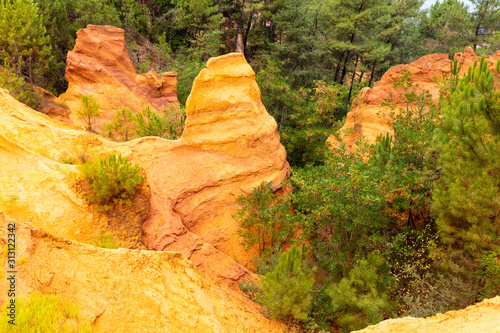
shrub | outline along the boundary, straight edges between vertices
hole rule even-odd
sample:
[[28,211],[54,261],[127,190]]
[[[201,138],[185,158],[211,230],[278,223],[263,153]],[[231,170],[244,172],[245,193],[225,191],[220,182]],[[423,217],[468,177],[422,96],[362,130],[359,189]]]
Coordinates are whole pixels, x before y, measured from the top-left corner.
[[37,293],[32,293],[29,296],[15,299],[16,312],[15,325],[11,324],[7,321],[12,320],[8,315],[7,307],[9,303],[8,300],[2,308],[0,324],[0,331],[5,333],[10,332],[15,333],[31,332],[35,333],[42,332],[78,333],[91,332],[90,328],[87,324],[80,322],[80,311],[77,305],[61,301],[59,297],[55,295],[44,295]]
[[481,279],[484,285],[483,289],[480,295],[482,299],[493,297],[496,295],[500,295],[500,254],[493,251],[483,251],[483,256],[479,260],[481,267],[478,272]]
[[254,301],[258,301],[260,298],[262,293],[262,289],[259,282],[249,279],[245,279],[241,281],[240,281],[238,285],[241,291],[245,293],[248,297],[250,299]]
[[272,272],[267,273],[261,282],[263,293],[261,300],[262,304],[270,310],[271,317],[286,320],[291,324],[292,320],[307,320],[309,310],[312,300],[311,291],[314,284],[313,270],[307,267],[304,261],[302,252],[295,245],[286,252],[281,254],[278,264]]
[[0,87],[7,89],[11,95],[21,102],[25,104],[33,109],[37,109],[40,103],[40,98],[37,93],[32,90],[29,84],[25,82],[25,79],[21,76],[16,75],[14,71],[6,67],[0,68]]
[[290,205],[288,201],[273,194],[271,182],[262,182],[260,186],[254,189],[252,194],[239,196],[239,203],[241,207],[233,217],[241,224],[241,229],[237,232],[244,240],[242,244],[249,249],[255,245],[259,245],[259,255],[267,248],[286,241],[290,238],[293,233],[293,226],[285,221],[290,210]]
[[333,310],[339,315],[338,322],[342,329],[350,331],[361,329],[370,324],[374,324],[380,321],[384,318],[383,314],[386,314],[393,309],[394,305],[389,298],[391,292],[394,284],[394,280],[390,274],[390,267],[381,255],[376,251],[370,253],[366,259],[362,260],[349,272],[347,277],[343,278],[340,282],[331,285],[327,292],[332,298],[332,302]]
[[127,158],[120,155],[113,154],[106,158],[96,159],[84,163],[80,168],[83,174],[91,186],[91,191],[87,196],[87,200],[91,203],[96,203],[102,205],[107,209],[110,203],[116,203],[121,204],[125,203],[130,204],[131,200],[135,193],[138,186],[141,185],[144,179],[140,172],[140,166],[130,163]]
[[94,122],[94,118],[100,115],[99,104],[91,96],[87,95],[83,95],[81,99],[82,108],[77,110],[77,117],[84,122],[87,127],[87,131],[92,131],[92,125]]
[[116,249],[119,247],[113,240],[113,235],[106,233],[100,235],[96,238],[94,242],[94,246],[99,247],[110,249]]
[[133,115],[131,110],[127,108],[122,108],[121,110],[117,110],[115,117],[115,120],[110,123],[105,124],[105,128],[108,136],[114,140],[127,141],[133,138],[134,126],[135,128]]

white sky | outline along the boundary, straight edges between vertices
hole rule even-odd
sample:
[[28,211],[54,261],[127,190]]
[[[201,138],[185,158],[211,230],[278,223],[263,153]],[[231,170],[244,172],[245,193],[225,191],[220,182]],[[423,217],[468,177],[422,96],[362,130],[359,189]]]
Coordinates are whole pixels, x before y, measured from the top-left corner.
[[[423,5],[422,8],[422,9],[426,9],[428,8],[433,4],[437,2],[437,0],[425,0]],[[466,0],[462,0],[462,2],[466,3],[470,8],[471,4],[470,1]],[[441,0],[440,2],[442,2]]]

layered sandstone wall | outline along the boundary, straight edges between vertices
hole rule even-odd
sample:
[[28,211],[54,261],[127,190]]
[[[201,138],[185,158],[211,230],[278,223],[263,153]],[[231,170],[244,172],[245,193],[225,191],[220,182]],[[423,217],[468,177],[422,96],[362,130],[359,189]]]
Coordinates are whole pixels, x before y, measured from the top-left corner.
[[[394,84],[403,77],[403,71],[411,72],[411,81],[418,95],[425,89],[432,95],[432,101],[437,104],[439,100],[439,89],[436,80],[444,76],[448,78],[451,74],[450,61],[446,54],[433,54],[422,57],[411,64],[394,66],[385,73],[380,81],[375,83],[373,88],[363,88],[357,98],[353,101],[352,110],[347,114],[346,121],[340,132],[340,137],[346,144],[348,150],[355,149],[355,142],[363,137],[370,143],[374,143],[378,136],[393,132],[389,124],[391,107],[382,105],[391,99],[396,111],[405,106],[405,101],[400,96],[404,92],[402,87],[394,89]],[[474,62],[481,58],[468,46],[463,53],[457,53],[454,58],[463,63],[460,72],[462,76]],[[500,56],[500,50],[493,55],[486,57],[490,68],[495,68],[496,61]],[[340,144],[332,135],[327,141],[327,144],[334,148]]]
[[[242,295],[222,288],[216,285],[179,253],[123,249],[114,250],[99,248],[52,235],[41,229],[11,219],[0,212],[0,247],[6,245],[8,238],[7,224],[16,224],[16,253],[18,260],[16,279],[16,296],[21,297],[33,292],[60,296],[63,301],[77,304],[80,310],[81,320],[91,325],[92,332],[188,332],[192,333],[231,332],[281,332],[282,328],[280,324],[266,319],[255,304]],[[7,290],[9,281],[4,278],[0,280],[0,290]],[[8,300],[6,292],[0,294],[0,305]]]
[[157,112],[161,112],[172,104],[178,106],[176,87],[176,72],[163,73],[161,77],[153,70],[144,74],[137,74],[126,49],[124,30],[111,26],[99,26],[89,25],[86,29],[82,29],[77,32],[77,37],[74,49],[68,53],[66,64],[66,78],[69,83],[67,91],[59,96],[58,103],[65,105],[71,110],[70,117],[74,125],[82,125],[76,115],[76,110],[81,108],[81,95],[91,95],[99,104],[102,112],[96,121],[95,129],[101,132],[103,123],[114,120],[116,111],[124,107],[131,109],[133,113],[138,113],[148,106]]
[[239,226],[232,217],[238,208],[237,199],[240,194],[249,193],[263,181],[272,181],[277,185],[288,177],[289,169],[284,148],[280,143],[276,123],[262,105],[255,75],[241,54],[230,54],[211,60],[195,81],[187,106],[186,130],[179,140],[171,141],[158,138],[141,138],[122,143],[113,142],[88,132],[75,130],[32,110],[14,99],[5,90],[0,90],[0,161],[4,166],[0,174],[0,210],[12,214],[19,222],[28,222],[55,235],[91,244],[100,233],[112,231],[119,241],[132,242],[130,235],[124,238],[112,227],[117,224],[116,219],[104,215],[88,205],[76,184],[80,173],[75,163],[82,159],[105,156],[119,152],[141,166],[148,180],[148,202],[138,203],[132,209],[138,217],[124,222],[142,227],[144,245],[149,249],[156,250],[179,251],[222,285],[235,286],[240,279],[253,276],[247,269],[256,253],[245,250],[237,233]]
[[500,333],[500,295],[492,299],[488,299],[462,310],[452,311],[426,318],[415,318],[407,317],[403,318],[386,320],[376,325],[370,326],[362,330],[355,332],[362,333],[411,333],[415,332],[422,333],[466,333],[477,332]]

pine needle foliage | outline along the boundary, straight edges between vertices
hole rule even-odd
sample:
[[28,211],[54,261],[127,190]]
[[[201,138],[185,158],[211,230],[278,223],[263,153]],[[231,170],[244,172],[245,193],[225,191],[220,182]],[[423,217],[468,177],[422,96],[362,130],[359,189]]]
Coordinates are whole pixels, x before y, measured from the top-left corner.
[[115,203],[121,204],[125,203],[130,204],[138,186],[143,183],[144,178],[141,174],[139,166],[128,161],[127,157],[119,155],[113,154],[106,158],[96,159],[87,162],[80,166],[81,171],[87,180],[91,185],[91,192],[87,194],[87,200],[91,203],[96,203],[101,205],[105,208],[110,208],[108,204]]
[[115,120],[110,123],[104,124],[107,131],[107,135],[114,140],[127,141],[133,138],[133,134],[135,125],[133,121],[134,120],[133,115],[131,110],[127,108],[122,108],[116,112]]
[[[432,209],[437,218],[436,222],[442,242],[449,247],[452,258],[459,259],[475,259],[484,251],[498,251],[500,244],[499,239],[498,218],[500,206],[500,93],[496,90],[494,73],[488,68],[488,64],[483,55],[480,62],[469,68],[465,76],[457,81],[457,86],[450,91],[449,98],[443,101],[442,124],[436,134],[441,144],[436,148],[440,151],[439,165],[443,173],[435,189],[432,205]],[[497,62],[496,71],[500,71],[500,62]]]
[[393,309],[395,304],[390,299],[390,294],[394,285],[394,280],[390,274],[390,267],[377,250],[369,254],[366,259],[361,260],[348,274],[349,275],[337,283],[331,285],[327,292],[332,299],[332,310],[338,314],[338,323],[343,329],[348,331],[361,329],[370,324],[374,324],[380,321]]
[[312,300],[311,292],[314,282],[313,269],[308,268],[305,263],[302,251],[294,245],[288,251],[281,254],[277,265],[274,270],[268,273],[262,278],[261,283],[263,294],[260,301],[263,305],[269,309],[271,317],[278,319],[287,320],[290,325],[293,319],[303,321],[307,320],[309,310]]
[[249,249],[258,245],[260,255],[266,249],[284,242],[288,240],[293,232],[293,227],[287,218],[290,212],[290,204],[286,198],[280,198],[272,192],[272,182],[263,182],[249,195],[243,195],[239,196],[239,203],[241,207],[233,217],[242,225],[238,233],[243,240],[241,244]]
[[6,302],[2,309],[0,324],[0,331],[7,333],[43,333],[48,332],[71,333],[90,333],[91,329],[88,325],[81,321],[79,307],[75,304],[64,302],[56,295],[44,295],[37,293],[33,293],[28,296],[15,299],[16,311],[15,326],[7,322],[12,319],[7,316],[7,307],[10,302]]
[[77,110],[77,117],[84,122],[88,131],[92,131],[92,127],[95,118],[99,116],[101,112],[100,110],[100,106],[91,95],[83,95],[81,99],[82,108]]

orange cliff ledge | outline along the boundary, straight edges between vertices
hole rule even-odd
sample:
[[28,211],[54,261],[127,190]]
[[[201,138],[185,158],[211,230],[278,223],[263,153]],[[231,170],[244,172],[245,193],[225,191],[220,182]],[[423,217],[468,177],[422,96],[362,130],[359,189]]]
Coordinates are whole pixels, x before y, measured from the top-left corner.
[[134,114],[139,113],[148,106],[157,112],[161,112],[171,104],[178,105],[176,86],[176,72],[163,73],[161,77],[152,69],[146,74],[137,74],[125,46],[125,34],[123,29],[111,26],[100,26],[88,25],[86,29],[80,29],[77,33],[77,38],[73,51],[68,52],[65,77],[69,82],[67,91],[58,97],[57,102],[67,106],[71,110],[70,117],[73,124],[82,125],[76,115],[76,110],[81,108],[81,95],[90,95],[99,103],[102,113],[96,120],[95,130],[101,131],[104,123],[114,120],[116,111],[124,107],[131,109]]
[[[373,88],[366,87],[361,90],[357,98],[353,101],[352,109],[347,115],[344,126],[340,130],[340,139],[345,142],[348,150],[356,149],[356,141],[363,137],[370,143],[375,143],[377,136],[388,133],[393,134],[392,129],[389,125],[390,118],[388,114],[391,107],[381,105],[390,99],[392,93],[396,111],[405,105],[404,101],[399,97],[403,92],[402,88],[394,89],[393,85],[397,80],[402,78],[404,69],[412,74],[411,82],[414,86],[418,85],[415,92],[420,93],[425,90],[431,93],[433,102],[437,103],[439,99],[439,89],[435,83],[435,78],[449,77],[451,73],[449,57],[445,54],[433,54],[422,57],[409,65],[400,65],[392,67],[383,75],[381,80],[375,83]],[[457,53],[454,58],[462,62],[461,74],[465,73],[470,65],[476,60],[480,59],[471,48],[467,47],[463,53]],[[486,57],[490,68],[494,68],[497,60],[500,56],[500,51],[496,51],[494,55]],[[334,136],[330,136],[326,144],[333,148],[339,147],[339,142]]]
[[241,279],[253,276],[247,269],[256,253],[245,249],[237,232],[240,226],[232,218],[238,208],[237,197],[243,193],[249,193],[263,181],[278,184],[289,176],[289,169],[285,149],[281,144],[275,120],[269,115],[262,104],[254,73],[241,54],[228,54],[208,61],[207,68],[201,71],[195,81],[187,105],[186,129],[180,139],[172,141],[154,137],[140,138],[126,142],[114,142],[88,132],[72,129],[18,102],[4,90],[0,90],[0,162],[3,166],[0,176],[0,210],[9,213],[20,222],[28,222],[55,235],[90,243],[100,234],[109,231],[109,224],[103,216],[87,204],[83,195],[75,187],[75,175],[80,173],[78,167],[69,163],[82,157],[89,158],[106,156],[113,153],[121,153],[144,170],[149,184],[149,207],[143,207],[145,219],[141,224],[144,244],[148,249],[177,251],[223,286],[235,286]]

